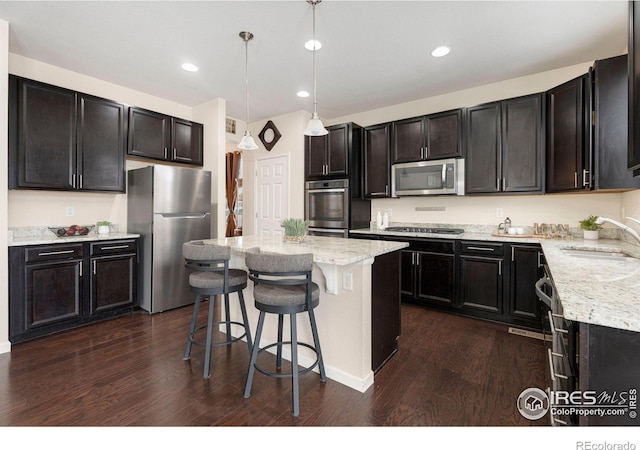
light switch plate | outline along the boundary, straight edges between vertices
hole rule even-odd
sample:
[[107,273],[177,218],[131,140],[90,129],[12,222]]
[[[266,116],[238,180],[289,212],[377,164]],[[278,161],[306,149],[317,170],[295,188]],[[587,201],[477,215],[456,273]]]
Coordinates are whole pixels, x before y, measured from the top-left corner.
[[348,272],[344,272],[346,273],[343,273],[343,289],[348,290],[353,290],[353,274]]

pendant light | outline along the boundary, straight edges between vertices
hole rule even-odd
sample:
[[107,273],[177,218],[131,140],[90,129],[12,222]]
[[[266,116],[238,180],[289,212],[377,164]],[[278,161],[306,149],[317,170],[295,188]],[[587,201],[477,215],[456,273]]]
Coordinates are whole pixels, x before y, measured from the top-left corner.
[[241,141],[238,145],[237,148],[241,150],[256,150],[258,147],[250,133],[249,128],[249,100],[248,77],[248,42],[254,37],[252,33],[247,31],[243,31],[238,34],[243,40],[245,44],[245,77],[246,99],[246,125],[244,135]]
[[315,35],[315,11],[316,7],[322,0],[307,0],[307,2],[311,4],[313,8],[313,82],[313,92],[314,100],[313,98],[314,111],[303,134],[310,136],[318,136],[327,135],[328,133],[318,115],[317,110],[316,80],[316,63],[315,65],[316,51],[320,48],[318,47]]

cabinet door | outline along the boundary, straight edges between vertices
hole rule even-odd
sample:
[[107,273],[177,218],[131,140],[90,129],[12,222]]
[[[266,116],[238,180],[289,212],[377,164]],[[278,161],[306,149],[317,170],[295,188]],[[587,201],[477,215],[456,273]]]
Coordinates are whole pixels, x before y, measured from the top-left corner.
[[467,149],[465,167],[465,176],[466,180],[465,187],[466,193],[494,193],[500,191],[501,158],[500,140],[501,136],[500,102],[477,106],[467,109]]
[[426,159],[438,159],[463,157],[462,132],[462,109],[457,110],[449,111],[430,115],[425,118],[425,153]]
[[627,170],[628,143],[629,129],[628,110],[629,106],[627,64],[627,54],[611,58],[596,61],[594,65],[594,108],[595,112],[594,147],[594,177],[595,189],[627,189],[640,187],[640,178],[634,178],[632,172]]
[[[628,124],[629,136],[627,162],[629,170],[640,169],[640,7],[637,6],[635,1],[629,1],[628,56],[628,93],[629,97],[628,114]],[[634,171],[634,175],[638,175]]]
[[425,158],[425,136],[424,122],[422,117],[412,118],[393,122],[393,135],[391,148],[393,155],[393,163],[409,162],[414,161],[419,161]]
[[542,167],[543,145],[542,106],[542,98],[539,94],[506,100],[502,104],[502,192],[542,192],[543,188]]
[[390,129],[391,125],[386,123],[364,128],[364,197],[371,198],[381,198],[390,196],[390,173],[389,161]]
[[129,125],[127,151],[127,155],[164,160],[168,159],[168,152],[170,133],[171,117],[139,108],[131,107],[129,110]]
[[325,169],[326,161],[325,156],[328,143],[328,139],[326,135],[324,136],[305,136],[305,180],[321,178],[325,175],[326,167]]
[[408,250],[403,250],[401,253],[401,257],[400,261],[401,265],[401,276],[400,291],[402,295],[406,295],[412,297],[416,297],[415,269],[416,259],[416,252]]
[[333,126],[328,128],[329,134],[327,135],[326,172],[326,176],[334,177],[345,176],[349,174],[349,170],[350,128],[348,124]]
[[129,254],[95,258],[91,259],[91,283],[90,314],[94,314],[117,307],[121,307],[134,304],[136,300],[136,256]]
[[554,192],[579,190],[583,189],[583,175],[585,144],[584,139],[585,125],[584,87],[586,80],[586,76],[582,76],[563,84],[549,91],[547,95],[548,108],[547,149],[547,191]]
[[78,95],[78,130],[77,134],[78,152],[78,188],[86,190],[125,192],[125,109],[124,105],[107,100],[82,94]]
[[16,88],[17,102],[17,138],[10,141],[17,146],[16,161],[12,160],[12,169],[17,171],[16,185],[10,187],[57,189],[75,189],[76,147],[76,92],[33,81],[13,78],[11,85]]
[[503,296],[502,259],[498,259],[464,255],[460,255],[460,301],[463,308],[467,309],[501,314],[503,310]]
[[541,255],[541,251],[538,247],[518,245],[511,245],[511,254],[510,291],[510,314],[512,317],[531,321],[533,326],[541,326],[541,318],[542,310],[541,303],[537,296],[533,287],[542,275],[542,270],[540,262]]
[[440,304],[450,305],[454,305],[455,279],[455,256],[422,252],[416,252],[417,262],[417,297],[426,300]]
[[26,299],[26,331],[74,319],[80,318],[82,314],[82,291],[81,287],[82,267],[82,261],[78,260],[60,262],[60,261],[28,265],[25,269]]
[[171,119],[172,124],[171,129],[172,143],[171,147],[172,149],[171,160],[182,163],[203,166],[203,128],[202,124],[176,118]]

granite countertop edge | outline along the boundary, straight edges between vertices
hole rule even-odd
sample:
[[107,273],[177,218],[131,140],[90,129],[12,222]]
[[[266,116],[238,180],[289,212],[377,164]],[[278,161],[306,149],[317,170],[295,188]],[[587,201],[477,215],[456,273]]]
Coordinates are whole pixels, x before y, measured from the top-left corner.
[[139,238],[141,235],[133,233],[114,232],[103,235],[92,233],[81,236],[59,237],[53,235],[49,236],[40,236],[18,237],[9,239],[8,243],[8,247],[36,245],[59,244],[75,243],[80,242],[103,241],[125,239]]

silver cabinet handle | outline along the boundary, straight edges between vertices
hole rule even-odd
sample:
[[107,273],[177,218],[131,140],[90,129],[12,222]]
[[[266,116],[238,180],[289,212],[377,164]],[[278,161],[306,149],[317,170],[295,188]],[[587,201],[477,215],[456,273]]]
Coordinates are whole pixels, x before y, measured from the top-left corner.
[[497,182],[496,187],[499,192],[500,190],[500,178],[497,178],[496,180]]
[[506,178],[503,177],[502,180],[502,191],[506,191]]
[[83,275],[83,263],[84,262],[80,261],[79,268],[79,276],[82,277]]
[[502,276],[502,260],[498,261],[499,263],[499,271],[498,275],[501,276]]
[[76,174],[73,174],[72,177],[72,187],[75,188],[76,188]]
[[473,250],[486,251],[494,252],[495,250],[496,249],[492,248],[479,247],[470,246],[466,248],[469,250]]
[[559,378],[567,380],[569,376],[563,375],[565,374],[556,373],[553,365],[553,358],[555,357],[559,357],[563,358],[563,355],[555,353],[552,352],[551,349],[548,349],[548,356],[550,367],[550,372],[551,378],[554,382],[556,378]]
[[168,149],[166,146],[164,149],[164,159],[167,159],[168,153]]
[[552,334],[561,333],[568,333],[568,330],[560,328],[556,328],[553,320],[554,316],[558,318],[562,316],[554,315],[550,312],[552,311],[548,311],[548,315]]
[[97,273],[96,262],[95,259],[92,263],[93,269],[93,274],[96,275]]
[[130,247],[127,245],[116,245],[118,246],[113,246],[101,247],[100,250],[105,250],[122,249],[126,249]]
[[577,188],[578,186],[578,176],[577,172],[574,172],[574,187]]
[[74,253],[74,250],[66,250],[62,251],[58,251],[44,252],[39,253],[38,256],[49,256],[54,255],[69,254]]
[[173,154],[172,159],[175,159],[173,160],[177,159],[177,149],[175,148],[173,148]]

